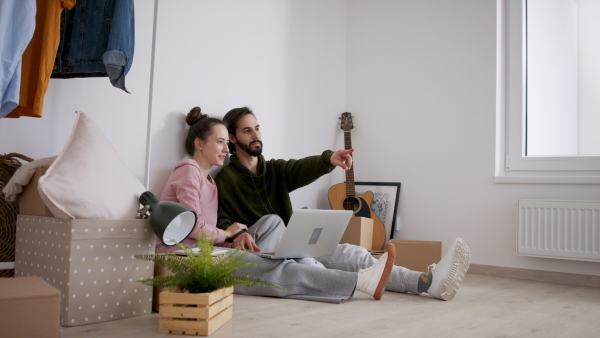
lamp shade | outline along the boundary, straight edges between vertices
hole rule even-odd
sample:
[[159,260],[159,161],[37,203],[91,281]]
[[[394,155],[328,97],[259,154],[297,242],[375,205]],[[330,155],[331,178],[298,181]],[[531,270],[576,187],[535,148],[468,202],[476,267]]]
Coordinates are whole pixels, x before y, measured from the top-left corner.
[[149,207],[150,215],[150,222],[154,232],[165,246],[174,246],[177,242],[181,242],[189,236],[193,229],[196,223],[197,215],[192,211],[180,203],[169,201],[161,201],[153,194],[148,190],[140,196],[139,201],[142,205]]

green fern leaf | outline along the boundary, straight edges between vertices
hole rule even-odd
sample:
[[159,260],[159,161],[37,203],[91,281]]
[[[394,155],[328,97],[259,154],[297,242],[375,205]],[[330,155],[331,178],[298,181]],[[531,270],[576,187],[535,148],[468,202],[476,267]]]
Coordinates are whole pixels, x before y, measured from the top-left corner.
[[178,286],[193,293],[211,292],[218,289],[233,286],[260,286],[271,287],[283,290],[281,286],[258,278],[236,273],[241,269],[253,267],[257,264],[243,261],[248,253],[235,248],[213,258],[214,241],[206,237],[201,231],[197,240],[198,246],[198,252],[192,252],[191,248],[183,246],[180,242],[175,244],[182,249],[185,255],[181,255],[170,253],[163,253],[138,255],[134,257],[144,260],[152,261],[165,267],[174,274],[170,276],[159,276],[137,281],[146,285],[170,288]]

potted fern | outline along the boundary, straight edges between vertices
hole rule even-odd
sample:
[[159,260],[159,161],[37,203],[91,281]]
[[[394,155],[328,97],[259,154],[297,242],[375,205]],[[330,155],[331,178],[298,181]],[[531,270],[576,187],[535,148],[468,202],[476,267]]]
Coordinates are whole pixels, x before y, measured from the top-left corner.
[[257,265],[243,260],[248,253],[237,249],[229,250],[219,255],[213,256],[214,242],[201,235],[198,239],[198,251],[194,252],[180,243],[176,243],[183,251],[185,255],[170,253],[164,253],[141,255],[135,255],[139,259],[152,261],[165,267],[171,271],[172,275],[164,276],[157,276],[153,278],[137,281],[150,286],[171,289],[160,293],[159,316],[159,332],[199,335],[208,335],[232,318],[233,288],[237,285],[243,286],[258,285],[279,288],[282,287],[259,278],[241,275],[234,275],[235,271]]

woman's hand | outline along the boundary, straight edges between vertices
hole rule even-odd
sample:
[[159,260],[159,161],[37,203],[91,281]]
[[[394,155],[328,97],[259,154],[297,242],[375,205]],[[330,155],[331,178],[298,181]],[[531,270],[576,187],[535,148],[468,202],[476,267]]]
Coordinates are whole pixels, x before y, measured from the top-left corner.
[[246,232],[241,234],[233,240],[233,248],[238,247],[241,249],[239,250],[248,251],[255,251],[260,252],[261,250],[256,244],[254,240],[250,234]]
[[245,230],[247,230],[247,226],[236,222],[232,224],[225,230],[226,238],[230,238],[232,237],[240,231]]

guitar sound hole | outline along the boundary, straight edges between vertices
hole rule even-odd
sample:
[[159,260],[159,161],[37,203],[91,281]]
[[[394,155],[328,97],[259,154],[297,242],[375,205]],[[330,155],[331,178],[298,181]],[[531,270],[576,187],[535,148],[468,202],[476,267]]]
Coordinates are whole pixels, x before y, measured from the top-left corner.
[[360,206],[360,202],[357,198],[353,197],[347,197],[343,202],[343,206],[344,210],[349,210],[356,211],[358,210]]

